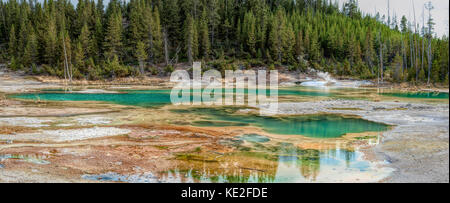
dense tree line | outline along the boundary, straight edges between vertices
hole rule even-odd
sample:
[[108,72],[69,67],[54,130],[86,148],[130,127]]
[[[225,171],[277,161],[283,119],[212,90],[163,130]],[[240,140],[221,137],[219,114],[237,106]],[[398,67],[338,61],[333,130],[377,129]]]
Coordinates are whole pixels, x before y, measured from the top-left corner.
[[102,0],[80,0],[77,5],[72,5],[69,0],[20,1],[10,0],[6,2],[0,2],[0,62],[9,64],[10,69],[24,70],[32,74],[46,74],[69,78],[96,79],[146,74],[157,74],[161,71],[156,68],[164,64],[166,72],[172,70],[172,65],[180,62],[205,61],[212,68],[223,70],[237,68],[234,62],[239,61],[247,68],[254,66],[266,66],[270,68],[286,67],[290,70],[304,71],[309,67],[339,75],[382,80],[421,82],[431,81],[435,83],[448,82],[448,40],[446,36],[439,38],[433,34],[433,22],[430,11],[428,21],[422,23],[410,22],[404,17],[398,22],[397,18],[364,15],[359,11],[356,0],[350,0],[339,9],[339,5],[331,0],[149,0],[110,1],[106,7]]

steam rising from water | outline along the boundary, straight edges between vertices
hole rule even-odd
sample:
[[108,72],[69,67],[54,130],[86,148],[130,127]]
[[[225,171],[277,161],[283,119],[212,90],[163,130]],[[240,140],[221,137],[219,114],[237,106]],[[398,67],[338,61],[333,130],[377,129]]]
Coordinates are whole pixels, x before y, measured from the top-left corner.
[[324,72],[318,71],[317,74],[318,79],[308,81],[301,83],[301,86],[310,87],[339,87],[356,88],[365,85],[371,85],[372,83],[368,81],[361,81],[345,80],[339,81],[333,78],[332,77],[328,72]]

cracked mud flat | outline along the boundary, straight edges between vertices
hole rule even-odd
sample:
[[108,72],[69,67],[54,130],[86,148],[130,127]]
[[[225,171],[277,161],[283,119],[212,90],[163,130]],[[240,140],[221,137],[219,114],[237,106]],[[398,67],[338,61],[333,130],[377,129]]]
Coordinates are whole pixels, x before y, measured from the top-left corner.
[[[385,182],[449,182],[449,108],[448,104],[429,104],[413,103],[391,102],[379,102],[344,100],[334,100],[309,103],[286,103],[280,104],[278,113],[283,114],[304,114],[327,113],[337,113],[362,116],[362,118],[373,121],[394,125],[393,129],[383,133],[383,138],[381,143],[373,148],[373,154],[377,159],[386,160],[389,162],[388,166],[395,169],[392,175],[382,180]],[[350,110],[333,110],[337,107]]]

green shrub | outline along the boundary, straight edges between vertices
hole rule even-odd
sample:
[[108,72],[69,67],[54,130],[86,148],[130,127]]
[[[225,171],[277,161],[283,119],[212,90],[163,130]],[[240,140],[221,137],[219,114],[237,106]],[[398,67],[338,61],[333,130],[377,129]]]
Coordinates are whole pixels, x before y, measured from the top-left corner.
[[18,62],[15,57],[12,57],[9,65],[8,68],[14,71],[18,70],[20,68]]
[[55,70],[50,66],[46,64],[43,64],[42,67],[43,74],[44,73],[48,74],[47,75],[53,76],[57,75],[55,73]]
[[128,66],[124,66],[120,64],[117,56],[115,56],[112,61],[107,61],[104,65],[104,69],[107,77],[125,77],[129,76],[135,72],[135,71],[132,67]]
[[252,65],[248,62],[244,62],[244,64],[243,64],[245,69],[248,70],[252,69]]
[[364,69],[362,73],[361,74],[360,78],[363,79],[374,79],[376,77],[375,74],[372,74],[369,69]]
[[164,69],[164,73],[168,75],[172,73],[174,71],[174,67],[171,65],[167,65]]
[[130,75],[130,73],[129,68],[125,66],[120,65],[116,67],[114,71],[116,76],[119,77],[126,77]]
[[261,60],[257,59],[251,59],[248,61],[252,68],[253,67],[262,67],[266,64]]
[[300,71],[305,72],[308,68],[307,62],[303,61],[299,62],[299,67]]
[[31,74],[36,75],[40,74],[40,72],[36,64],[33,63],[31,66]]
[[73,77],[72,75],[73,79],[80,79],[84,78],[84,76],[80,71],[78,68],[74,68],[72,69]]
[[91,69],[90,70],[88,79],[91,80],[98,80],[102,79],[101,77],[102,73],[101,69],[97,66],[95,66]]
[[414,68],[409,68],[408,71],[407,79],[410,81],[413,81],[414,82],[416,77],[416,73]]
[[[314,62],[311,63],[312,68],[316,69],[317,70],[321,70],[322,72],[322,66],[319,65],[321,64]],[[347,74],[350,73],[350,65],[349,65],[347,70]]]
[[426,81],[426,75],[424,69],[421,69],[419,73],[419,81]]
[[297,69],[298,69],[296,65],[289,65],[288,67],[288,71],[297,71]]
[[149,71],[151,75],[158,75],[159,73],[159,71],[157,67],[149,67]]
[[275,70],[275,65],[274,64],[270,64],[268,68],[270,70]]

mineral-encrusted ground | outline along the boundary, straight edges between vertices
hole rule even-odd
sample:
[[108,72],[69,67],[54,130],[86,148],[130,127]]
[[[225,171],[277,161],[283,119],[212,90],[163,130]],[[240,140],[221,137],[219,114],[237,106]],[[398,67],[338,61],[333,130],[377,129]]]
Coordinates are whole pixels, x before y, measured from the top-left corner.
[[[116,178],[120,181],[141,182],[156,181],[154,172],[166,171],[181,164],[173,160],[175,153],[208,153],[218,157],[234,149],[221,144],[242,133],[262,132],[252,128],[213,128],[177,127],[165,125],[174,115],[163,110],[152,110],[107,104],[42,102],[44,101],[30,102],[7,99],[4,93],[12,93],[34,91],[44,88],[61,88],[60,85],[35,81],[19,75],[7,74],[0,70],[0,182],[97,182],[98,178]],[[427,103],[403,100],[399,102],[389,101],[342,100],[336,99],[327,100],[322,99],[311,102],[303,102],[281,103],[275,114],[296,115],[326,113],[356,115],[368,120],[385,123],[393,126],[391,130],[384,132],[381,141],[375,145],[361,148],[367,158],[395,170],[380,182],[449,182],[449,103]],[[344,146],[349,141],[345,138],[319,142],[313,139],[286,136],[282,139],[298,141],[297,145],[306,149],[321,149],[337,145]],[[112,92],[99,89],[81,90],[85,93],[110,93]],[[236,169],[242,170],[242,165],[231,165]],[[240,159],[244,164],[255,160]],[[265,166],[266,162],[256,162],[256,165]],[[177,117],[177,121],[193,117]],[[123,87],[112,86],[108,89],[119,89]],[[274,136],[270,139],[279,139]]]
[[[297,103],[283,103],[279,105],[279,114],[304,114],[327,113],[337,113],[360,116],[365,119],[377,122],[385,123],[394,126],[393,129],[383,133],[383,137],[382,142],[373,149],[378,159],[387,160],[389,166],[397,169],[391,176],[385,179],[386,182],[449,182],[449,104],[430,104],[395,102],[377,102],[353,100],[333,100],[329,101]],[[346,110],[336,110],[337,107]]]

